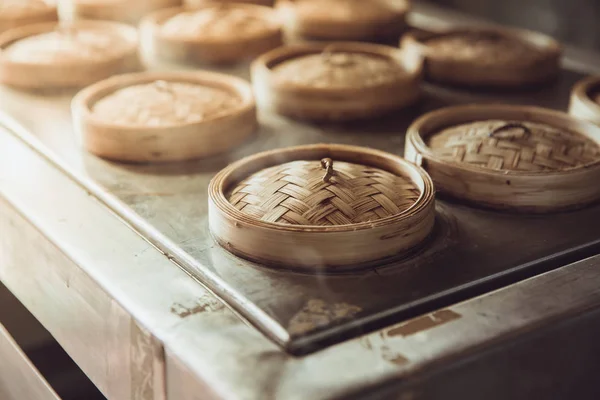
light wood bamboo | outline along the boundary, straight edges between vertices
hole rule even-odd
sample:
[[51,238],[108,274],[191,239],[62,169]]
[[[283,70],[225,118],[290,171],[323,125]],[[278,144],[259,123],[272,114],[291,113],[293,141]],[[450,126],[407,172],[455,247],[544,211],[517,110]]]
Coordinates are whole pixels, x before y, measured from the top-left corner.
[[108,20],[132,24],[136,24],[146,15],[154,11],[164,8],[182,6],[182,0],[62,0],[61,7],[61,15],[70,20]]
[[[350,41],[396,39],[407,29],[406,18],[412,3],[408,0],[395,0],[389,1],[371,0],[367,1],[361,0],[340,0],[336,2],[349,8],[356,7],[360,8],[373,7],[369,2],[378,1],[388,8],[387,12],[383,12],[375,17],[368,17],[359,12],[356,18],[336,18],[323,0],[280,0],[275,4],[285,21],[286,30],[290,36],[311,39],[338,40],[352,40]],[[319,12],[301,12],[301,3],[311,1],[320,7]]]
[[203,6],[209,3],[240,3],[260,5],[265,6],[271,7],[275,4],[275,0],[183,0],[183,5],[189,8],[194,8]]
[[472,204],[493,208],[538,213],[578,208],[600,200],[600,159],[586,165],[569,169],[533,172],[509,170],[495,170],[466,163],[441,159],[426,143],[430,137],[445,128],[470,122],[494,119],[513,121],[525,121],[541,123],[571,132],[579,133],[600,145],[600,128],[587,122],[575,119],[564,113],[536,107],[505,105],[465,105],[446,108],[426,114],[414,122],[409,129],[406,137],[405,158],[424,167],[431,176],[439,191]]
[[589,121],[597,125],[600,125],[600,104],[596,98],[600,93],[600,77],[588,77],[577,82],[573,88],[570,99],[569,112],[574,117]]
[[[424,170],[394,155],[380,151],[360,147],[341,145],[319,144],[268,151],[248,157],[229,166],[215,176],[209,185],[209,220],[211,232],[219,243],[234,254],[260,263],[309,271],[332,270],[349,266],[362,267],[401,256],[423,242],[431,234],[435,219],[433,183]],[[336,161],[355,163],[381,169],[407,178],[419,189],[420,195],[413,205],[400,213],[374,221],[333,226],[295,225],[262,221],[239,210],[228,201],[228,194],[238,183],[254,173],[272,166],[297,160],[321,160],[329,158]]]
[[119,46],[123,46],[123,51],[103,60],[92,60],[72,63],[58,59],[53,64],[45,63],[13,61],[2,54],[2,49],[22,39],[37,35],[54,31],[63,27],[53,22],[29,25],[12,29],[0,35],[0,83],[24,89],[47,89],[80,88],[119,73],[138,71],[141,67],[137,49],[138,45],[137,30],[130,26],[118,23],[105,21],[80,21],[69,25],[74,29],[83,29],[87,27],[97,30],[105,30],[120,37]]
[[0,33],[4,32],[10,29],[26,25],[47,22],[57,21],[58,19],[57,8],[55,4],[47,3],[47,7],[42,9],[22,10],[15,12],[4,10],[0,13]]
[[[194,38],[184,37],[175,37],[164,34],[161,29],[165,21],[188,9],[179,7],[160,10],[147,16],[141,23],[141,33],[144,49],[153,56],[167,61],[188,64],[201,64],[206,63],[223,64],[239,62],[246,59],[252,58],[283,44],[281,24],[277,15],[272,8],[248,4],[231,4],[225,5],[229,8],[245,11],[264,19],[264,31],[259,35],[246,36],[232,29],[229,35],[216,38],[199,36]],[[197,9],[216,7],[214,2],[196,6]]]
[[[406,34],[401,38],[400,46],[408,51],[421,53],[425,60],[424,68],[426,78],[432,81],[446,84],[467,86],[483,88],[487,87],[514,88],[544,83],[556,77],[559,72],[562,49],[559,43],[549,36],[536,32],[518,29],[498,28],[459,28],[436,32],[415,31]],[[484,34],[489,33],[520,41],[530,46],[541,55],[537,62],[526,65],[519,65],[507,66],[499,64],[479,63],[445,57],[437,53],[427,45],[427,40],[448,35],[463,34]]]
[[[257,128],[256,109],[250,85],[242,79],[218,73],[202,72],[146,72],[117,76],[88,87],[76,95],[72,104],[72,111],[75,127],[83,147],[93,154],[109,159],[133,162],[171,162],[206,157],[225,152],[245,141]],[[168,126],[154,127],[124,126],[101,120],[94,116],[91,109],[97,101],[121,88],[156,81],[179,82],[191,83],[225,90],[242,99],[240,105],[229,113],[195,122]]]
[[[417,54],[404,52],[393,47],[364,43],[338,42],[328,44],[310,43],[284,46],[269,52],[256,59],[251,66],[252,81],[259,106],[271,109],[280,114],[299,119],[339,121],[371,118],[403,108],[416,102],[420,96],[420,84],[422,76],[422,58]],[[354,88],[307,87],[302,85],[277,82],[273,77],[272,68],[285,61],[312,54],[319,54],[330,49],[334,51],[372,55],[384,58],[397,64],[406,73],[399,76],[391,82],[370,87],[361,87],[357,84]]]

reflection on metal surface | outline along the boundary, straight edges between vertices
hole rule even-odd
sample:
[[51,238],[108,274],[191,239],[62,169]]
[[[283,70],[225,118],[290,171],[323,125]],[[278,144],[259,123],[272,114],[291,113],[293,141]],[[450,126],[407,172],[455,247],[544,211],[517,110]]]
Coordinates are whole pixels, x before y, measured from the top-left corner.
[[188,304],[174,303],[171,307],[171,312],[177,315],[182,318],[186,318],[193,315],[205,312],[212,312],[217,311],[223,308],[225,306],[220,301],[209,295],[207,295],[200,298],[196,301],[192,303]]
[[367,349],[377,354],[378,357],[395,365],[403,365],[409,363],[409,359],[397,351],[391,346],[387,342],[384,332],[380,332],[378,335],[374,334],[363,337],[360,341],[361,345]]
[[332,323],[338,323],[344,320],[353,318],[357,313],[361,311],[360,307],[355,306],[345,303],[339,303],[329,304],[322,300],[318,299],[310,299],[299,312],[292,317],[288,325],[288,330],[291,335],[301,335],[319,328],[327,326]]
[[427,330],[454,320],[460,318],[459,314],[451,310],[445,309],[447,310],[441,310],[409,321],[397,327],[388,330],[387,335],[391,337],[396,336],[409,336]]

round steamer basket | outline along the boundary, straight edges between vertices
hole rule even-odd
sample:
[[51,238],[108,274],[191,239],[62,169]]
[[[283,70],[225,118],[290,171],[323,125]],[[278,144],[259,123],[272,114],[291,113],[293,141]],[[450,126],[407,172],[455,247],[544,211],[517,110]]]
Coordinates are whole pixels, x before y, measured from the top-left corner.
[[569,113],[575,117],[592,122],[600,126],[600,77],[588,77],[578,82],[574,87],[572,91],[570,100]]
[[406,53],[397,48],[372,44],[344,42],[325,44],[314,43],[285,46],[271,51],[254,60],[251,69],[254,90],[260,106],[273,109],[277,113],[294,118],[314,120],[339,121],[370,118],[388,113],[413,104],[420,97],[420,90],[422,59],[418,55]]
[[[138,38],[136,29],[127,25],[103,21],[82,21],[64,26],[56,23],[44,23],[24,26],[10,30],[0,35],[0,83],[24,89],[48,89],[79,88],[120,73],[136,71],[141,67],[137,50]],[[79,46],[81,50],[66,54],[66,50]],[[103,48],[98,48],[98,43],[106,43]],[[85,33],[87,38],[81,39],[81,33]],[[89,41],[90,36],[95,36],[95,41]]]
[[410,10],[411,2],[404,0],[297,0],[281,0],[276,4],[285,22],[285,25],[290,36],[311,39],[336,40],[374,40],[397,39],[406,28],[406,16]]
[[367,266],[404,255],[427,238],[433,229],[435,217],[433,184],[428,175],[420,168],[394,155],[379,151],[353,146],[320,144],[287,148],[260,153],[238,161],[218,173],[209,184],[209,223],[212,234],[224,248],[241,257],[264,264],[309,271],[335,270]]
[[83,146],[91,153],[109,159],[133,162],[162,162],[179,161],[210,156],[225,152],[245,141],[257,128],[256,109],[250,85],[242,79],[218,73],[200,72],[176,72],[170,73],[146,72],[142,73],[117,76],[98,83],[83,90],[73,99],[72,108],[75,129],[80,136]]
[[56,5],[52,3],[39,0],[21,0],[8,6],[0,4],[0,33],[16,27],[32,24],[57,21],[58,17]]
[[412,32],[403,36],[400,44],[404,49],[422,54],[425,60],[425,74],[428,80],[445,84],[479,87],[511,87],[515,88],[544,83],[556,77],[560,69],[560,59],[562,51],[559,43],[550,37],[536,32],[515,29],[495,28],[462,28],[438,32]]
[[144,16],[152,12],[163,8],[180,6],[183,0],[63,0],[61,7],[65,17],[72,20],[109,20],[133,24],[137,24]]
[[535,107],[499,105],[473,105],[446,108],[429,113],[420,118],[409,128],[406,139],[405,157],[426,169],[441,192],[473,204],[494,208],[538,213],[578,208],[600,199],[600,127],[575,119],[564,113]]
[[[144,18],[141,24],[141,35],[149,53],[159,59],[188,64],[215,63],[219,64],[239,62],[256,56],[282,45],[282,32],[278,16],[272,8],[248,4],[220,3],[208,3],[191,10],[182,7],[160,10]],[[254,21],[253,31],[244,32],[244,23]],[[256,27],[260,23],[260,29]]]
[[275,0],[183,0],[183,5],[189,8],[194,8],[203,6],[209,3],[240,3],[260,5],[264,6],[273,7]]

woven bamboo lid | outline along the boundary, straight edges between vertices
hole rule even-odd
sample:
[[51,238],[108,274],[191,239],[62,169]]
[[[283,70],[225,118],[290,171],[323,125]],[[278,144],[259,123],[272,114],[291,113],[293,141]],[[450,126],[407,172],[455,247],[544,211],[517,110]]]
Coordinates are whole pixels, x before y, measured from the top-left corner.
[[[431,232],[434,218],[433,185],[424,171],[391,154],[359,147],[336,145],[312,145],[267,152],[246,158],[221,171],[211,182],[209,192],[211,230],[220,243],[237,255],[268,264],[280,264],[300,268],[319,268],[366,264],[403,253],[422,242]],[[302,250],[313,258],[309,260],[301,259]],[[314,258],[320,260],[314,266]]]
[[368,118],[402,108],[415,102],[419,98],[422,60],[413,54],[407,54],[398,49],[386,46],[360,43],[340,42],[328,44],[306,44],[282,47],[265,54],[256,60],[252,67],[253,80],[258,99],[261,105],[274,108],[279,113],[296,118],[334,120],[344,120]]
[[600,126],[600,78],[592,76],[583,79],[575,84],[572,91],[570,100],[569,113],[574,116],[594,123]]
[[34,24],[12,29],[0,35],[0,79],[5,84],[26,88],[51,88],[78,87],[87,85],[115,74],[135,70],[140,66],[137,54],[137,33],[134,28],[116,23],[100,21],[84,21],[73,24],[65,25],[53,23]]
[[581,167],[600,159],[600,150],[596,142],[578,133],[540,123],[522,121],[498,120],[487,120],[466,123],[444,129],[430,137],[427,143],[435,156],[442,160],[457,162],[494,170],[503,171],[545,172],[567,170]]
[[2,0],[0,3],[0,33],[12,28],[35,23],[56,21],[58,18],[55,1],[45,0]]
[[87,88],[78,94],[73,101],[73,113],[76,128],[81,135],[84,146],[94,154],[115,160],[146,162],[176,161],[208,156],[224,152],[246,140],[257,126],[254,103],[249,84],[241,79],[221,74],[203,72],[187,73],[146,73],[120,75]]
[[148,50],[160,58],[170,61],[200,63],[204,62],[221,63],[234,62],[257,56],[282,44],[281,24],[277,15],[272,8],[248,4],[226,3],[215,3],[209,2],[194,9],[180,8],[171,8],[158,11],[146,17],[141,24],[143,34],[150,41]]
[[462,106],[448,108],[428,114],[416,121],[409,129],[407,136],[406,157],[424,165],[440,189],[456,197],[497,208],[511,208],[532,211],[542,211],[578,207],[600,198],[600,188],[591,182],[600,175],[600,128],[573,119],[563,113],[531,107],[507,106]]
[[231,204],[244,213],[262,221],[312,226],[342,225],[374,221],[401,213],[414,204],[420,195],[420,191],[416,184],[408,179],[377,168],[344,162],[335,162],[328,157],[321,160],[305,160],[295,161],[264,169],[245,179],[232,189],[228,199]]
[[410,33],[404,36],[401,44],[422,53],[426,59],[426,73],[429,79],[443,83],[483,86],[519,86],[544,82],[556,76],[559,70],[560,46],[551,38],[535,32],[509,29],[472,28],[468,29],[461,28],[437,33],[426,32]]
[[358,0],[281,0],[276,4],[283,16],[290,34],[308,38],[312,38],[332,40],[368,40],[390,38],[397,38],[406,27],[405,18],[410,8],[410,2],[405,0],[374,0],[370,1]]

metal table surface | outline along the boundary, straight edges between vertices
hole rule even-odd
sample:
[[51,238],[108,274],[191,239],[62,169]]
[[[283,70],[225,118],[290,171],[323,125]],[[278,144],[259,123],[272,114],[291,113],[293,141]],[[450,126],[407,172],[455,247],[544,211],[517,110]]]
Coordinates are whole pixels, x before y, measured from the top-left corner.
[[[427,86],[427,100],[407,113],[366,124],[347,126],[320,126],[296,123],[268,114],[261,114],[261,130],[257,138],[226,158],[158,166],[124,165],[102,161],[79,150],[69,121],[69,96],[37,96],[1,89],[0,106],[6,113],[0,138],[0,233],[0,278],[44,324],[109,398],[193,398],[199,390],[227,398],[303,397],[320,398],[345,395],[413,373],[425,365],[547,319],[597,306],[598,257],[554,271],[410,322],[404,320],[490,290],[598,253],[600,206],[548,216],[528,216],[485,211],[439,200],[438,234],[427,249],[400,263],[333,276],[309,275],[269,269],[240,260],[216,246],[208,235],[206,223],[206,186],[213,173],[231,160],[266,148],[321,141],[361,144],[401,153],[404,129],[416,114],[444,104],[484,101],[536,104],[565,109],[569,90],[580,74],[566,69],[557,84],[536,92],[479,94]],[[282,350],[240,319],[175,265],[189,273],[286,350]],[[556,286],[550,299],[542,293],[525,293],[523,287],[538,286],[543,278]],[[587,60],[570,56],[565,65],[592,72]],[[530,306],[520,313],[515,304],[495,304],[499,296],[518,303],[524,295]],[[376,331],[297,359],[288,353],[308,353],[362,333]],[[434,9],[427,9],[415,19],[437,23]],[[479,315],[475,311],[481,304],[495,312]]]

